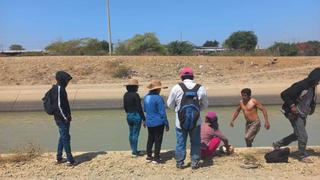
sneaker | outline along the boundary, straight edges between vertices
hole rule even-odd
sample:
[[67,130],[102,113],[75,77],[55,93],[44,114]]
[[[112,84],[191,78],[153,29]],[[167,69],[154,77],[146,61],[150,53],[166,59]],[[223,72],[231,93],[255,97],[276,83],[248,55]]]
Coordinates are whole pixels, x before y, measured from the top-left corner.
[[139,155],[134,154],[131,154],[131,158],[135,158]]
[[153,157],[151,156],[147,156],[146,161],[149,163],[153,161]]
[[143,156],[145,154],[141,151],[137,151],[137,153],[133,153],[132,152],[131,157],[134,158],[138,156]]
[[153,159],[152,163],[155,164],[160,164],[162,162],[161,158],[156,158],[154,159]]
[[74,161],[72,162],[68,161],[67,164],[67,166],[71,167],[72,166],[76,166],[76,162]]
[[176,168],[179,169],[183,169],[184,168],[183,164],[176,164]]
[[300,162],[307,163],[313,163],[313,162],[309,157],[305,157],[301,159],[300,158]]
[[274,150],[279,150],[281,146],[276,142],[273,142],[272,147],[273,145]]
[[191,169],[194,170],[199,168],[200,166],[199,167],[199,162],[196,163],[192,165],[191,164]]

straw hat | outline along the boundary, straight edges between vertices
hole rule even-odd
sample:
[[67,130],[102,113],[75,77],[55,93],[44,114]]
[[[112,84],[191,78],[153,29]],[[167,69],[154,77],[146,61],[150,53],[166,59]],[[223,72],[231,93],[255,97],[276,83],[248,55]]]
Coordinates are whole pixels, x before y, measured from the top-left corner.
[[129,79],[128,83],[123,86],[140,86],[138,80],[136,79]]
[[148,84],[147,88],[150,90],[161,89],[165,89],[169,87],[163,86],[162,85],[160,80],[150,80],[152,81]]

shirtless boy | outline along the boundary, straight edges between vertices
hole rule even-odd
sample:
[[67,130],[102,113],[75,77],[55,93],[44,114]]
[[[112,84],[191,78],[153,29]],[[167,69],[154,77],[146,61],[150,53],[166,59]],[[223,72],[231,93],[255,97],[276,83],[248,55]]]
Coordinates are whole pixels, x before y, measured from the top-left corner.
[[257,100],[253,98],[251,98],[251,90],[248,88],[246,88],[241,90],[241,92],[242,100],[240,100],[240,104],[235,112],[234,112],[232,120],[230,123],[230,127],[234,127],[234,122],[238,116],[241,110],[243,111],[245,119],[246,119],[245,138],[246,143],[247,147],[252,147],[252,143],[255,137],[259,131],[260,129],[260,120],[257,111],[257,109],[261,110],[263,113],[264,118],[265,122],[265,128],[268,130],[270,128],[270,124],[269,124],[267,112],[263,105]]

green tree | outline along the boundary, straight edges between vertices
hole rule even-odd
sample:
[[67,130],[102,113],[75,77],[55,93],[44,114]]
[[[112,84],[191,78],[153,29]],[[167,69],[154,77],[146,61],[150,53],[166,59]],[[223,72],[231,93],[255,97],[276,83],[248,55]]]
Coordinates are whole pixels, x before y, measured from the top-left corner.
[[215,40],[213,41],[206,41],[203,45],[203,47],[218,47],[219,46],[219,42]]
[[239,31],[233,33],[225,40],[224,45],[226,47],[238,50],[243,50],[247,51],[254,50],[257,44],[258,40],[258,39],[254,32],[252,31]]
[[22,45],[18,44],[13,44],[8,48],[11,50],[25,50]]
[[278,55],[283,56],[294,56],[298,55],[298,49],[295,44],[286,43],[280,42],[275,42],[272,46],[267,49],[272,52],[274,52],[272,53]]
[[108,44],[104,41],[99,41],[98,39],[90,38],[83,38],[79,39],[71,40],[65,42],[61,41],[57,41],[50,44],[45,48],[48,52],[52,54],[63,55],[100,55],[107,54],[108,52]]
[[193,44],[187,41],[172,41],[174,42],[170,42],[167,46],[168,51],[169,55],[191,55],[193,52],[193,46],[194,48]]
[[158,54],[162,55],[167,54],[167,52],[166,48],[162,45],[161,45],[159,40],[154,33],[147,33],[143,34],[138,34],[136,35],[132,38],[118,44],[118,46],[116,49],[116,54],[125,55],[134,55],[153,54]]

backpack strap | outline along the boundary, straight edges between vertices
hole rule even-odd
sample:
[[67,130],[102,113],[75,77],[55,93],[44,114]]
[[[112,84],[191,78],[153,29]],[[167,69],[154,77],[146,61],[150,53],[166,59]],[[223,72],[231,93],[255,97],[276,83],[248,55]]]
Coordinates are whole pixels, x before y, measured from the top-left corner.
[[183,92],[187,92],[189,90],[185,85],[185,84],[181,82],[180,84],[179,82],[179,86],[182,88]]
[[196,84],[192,90],[196,92],[198,92],[198,91],[201,86],[200,84]]
[[179,85],[182,89],[184,92],[190,91],[194,91],[197,92],[201,86],[200,84],[196,84],[192,89],[188,89],[184,83],[179,83]]

